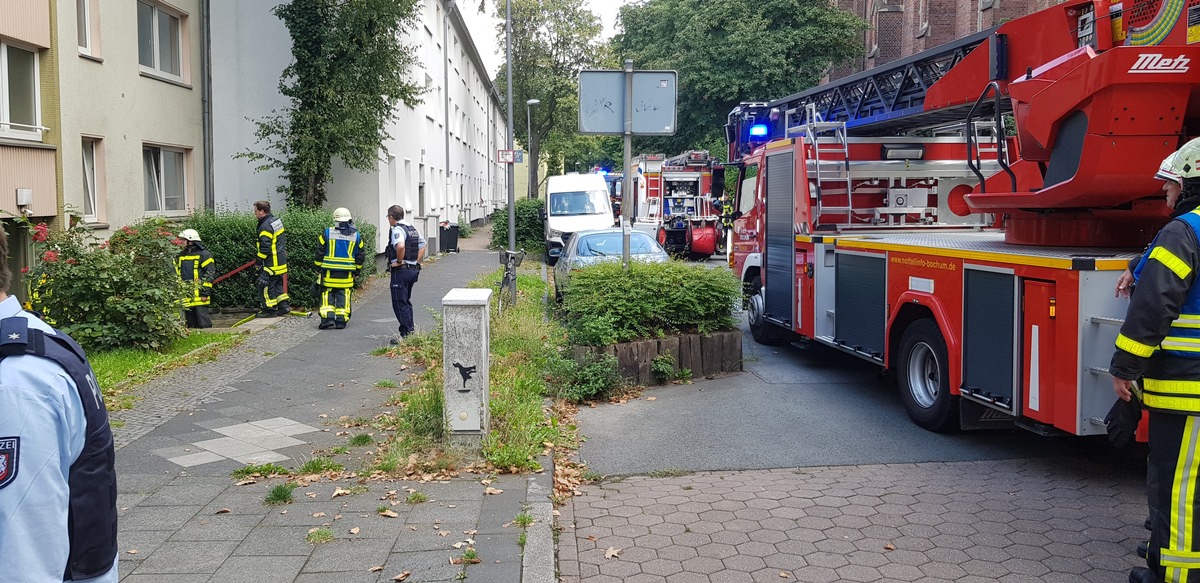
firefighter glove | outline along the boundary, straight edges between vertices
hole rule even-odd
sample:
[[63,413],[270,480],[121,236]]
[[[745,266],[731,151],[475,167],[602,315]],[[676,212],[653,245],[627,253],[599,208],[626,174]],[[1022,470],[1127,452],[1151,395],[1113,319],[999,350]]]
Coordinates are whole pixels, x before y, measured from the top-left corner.
[[267,287],[269,284],[269,279],[267,274],[264,270],[260,270],[257,277],[256,282],[259,287]]
[[1137,395],[1132,395],[1128,402],[1118,398],[1104,419],[1110,444],[1118,448],[1122,448],[1130,444],[1133,440],[1142,415],[1141,403]]

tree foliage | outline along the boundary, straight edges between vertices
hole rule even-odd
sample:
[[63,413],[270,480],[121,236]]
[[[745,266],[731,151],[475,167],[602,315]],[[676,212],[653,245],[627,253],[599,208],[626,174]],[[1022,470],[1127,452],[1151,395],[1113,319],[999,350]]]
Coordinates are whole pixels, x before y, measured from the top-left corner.
[[672,69],[679,72],[677,134],[671,137],[635,139],[635,152],[655,151],[671,155],[707,144],[724,143],[720,136],[729,111],[741,101],[766,101],[790,95],[818,84],[830,66],[862,54],[861,34],[869,25],[853,14],[836,10],[825,0],[649,0],[623,5],[618,21],[621,32],[612,40],[613,55],[621,59],[632,58],[637,69]]
[[383,140],[388,139],[387,125],[395,119],[398,103],[419,104],[423,88],[408,81],[408,71],[415,62],[415,48],[401,41],[404,33],[416,24],[421,3],[416,0],[294,0],[277,6],[272,12],[284,22],[292,39],[293,62],[283,71],[278,90],[291,101],[289,107],[257,121],[256,140],[266,151],[246,151],[239,155],[257,164],[257,170],[282,169],[288,183],[278,188],[287,194],[288,204],[311,208],[320,206],[326,198],[325,184],[331,179],[332,158],[340,158],[347,167],[362,171],[375,170]]
[[[522,143],[531,144],[529,126],[539,150],[549,154],[541,157],[539,152],[531,150],[531,157],[548,159],[548,175],[559,174],[563,170],[559,164],[564,150],[577,138],[577,112],[578,70],[597,67],[602,59],[605,48],[600,38],[602,28],[599,18],[587,8],[585,0],[512,0],[512,31],[513,119],[514,137]],[[501,20],[498,36],[500,48],[505,46],[504,20],[507,0],[496,0],[496,14]],[[495,84],[503,102],[507,94],[507,70],[502,67],[497,74]],[[527,117],[526,101],[537,98],[541,103],[533,108],[531,119]]]

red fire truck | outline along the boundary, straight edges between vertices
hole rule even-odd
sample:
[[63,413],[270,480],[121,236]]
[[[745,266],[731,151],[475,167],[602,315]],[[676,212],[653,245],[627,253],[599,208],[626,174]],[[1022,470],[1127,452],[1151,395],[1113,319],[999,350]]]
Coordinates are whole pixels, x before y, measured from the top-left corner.
[[1200,46],[1200,27],[1189,24],[1183,2],[1154,0],[1112,4],[1106,0],[1070,0],[941,47],[775,101],[743,103],[730,113],[726,133],[738,183],[730,265],[747,288],[750,329],[756,341],[767,344],[797,337],[847,352],[894,372],[910,419],[931,431],[1016,425],[1044,434],[1094,435],[1106,432],[1102,418],[1115,400],[1107,368],[1128,301],[1114,297],[1115,280],[1168,217],[1154,169],[1200,125]]
[[655,209],[660,218],[657,230],[657,239],[669,253],[695,259],[707,259],[715,253],[724,251],[724,236],[720,214],[713,204],[712,194],[715,188],[718,199],[724,188],[724,173],[722,165],[706,151],[689,151],[663,161],[659,176],[661,188],[661,209]]

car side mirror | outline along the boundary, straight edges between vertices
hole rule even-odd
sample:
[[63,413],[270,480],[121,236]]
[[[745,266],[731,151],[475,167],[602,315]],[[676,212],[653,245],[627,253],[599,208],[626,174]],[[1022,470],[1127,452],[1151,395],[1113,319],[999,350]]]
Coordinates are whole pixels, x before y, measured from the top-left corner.
[[558,259],[562,257],[563,252],[562,248],[555,247],[548,250],[548,255],[553,259]]
[[547,212],[545,208],[541,208],[540,210],[539,208],[539,220],[544,221],[548,220],[547,219]]
[[735,221],[736,220],[742,217],[743,215],[742,211],[738,210],[740,211],[734,211],[733,215],[732,213],[732,217]]

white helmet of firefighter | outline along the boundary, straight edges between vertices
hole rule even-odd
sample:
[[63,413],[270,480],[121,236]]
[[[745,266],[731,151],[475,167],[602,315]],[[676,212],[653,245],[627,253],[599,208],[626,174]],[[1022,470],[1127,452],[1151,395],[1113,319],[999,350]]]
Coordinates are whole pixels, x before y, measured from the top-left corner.
[[1177,150],[1164,159],[1155,173],[1154,177],[1159,180],[1181,183],[1183,181],[1175,169],[1178,152]]
[[333,211],[333,218],[335,222],[348,222],[352,220],[352,216],[349,210],[343,207],[339,207]]
[[1186,181],[1192,179],[1200,178],[1200,137],[1190,141],[1183,146],[1174,154],[1174,173],[1182,180]]
[[191,242],[201,242],[201,238],[197,231],[193,229],[186,229],[181,231],[179,235],[180,238]]

